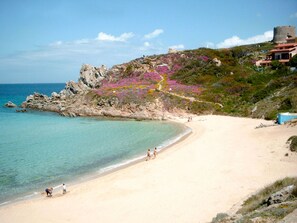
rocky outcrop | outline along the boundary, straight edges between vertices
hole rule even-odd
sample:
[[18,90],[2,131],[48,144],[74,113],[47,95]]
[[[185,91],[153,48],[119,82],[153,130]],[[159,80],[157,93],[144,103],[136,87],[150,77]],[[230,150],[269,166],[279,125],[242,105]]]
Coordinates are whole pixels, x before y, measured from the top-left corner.
[[106,76],[107,69],[106,66],[102,65],[101,67],[95,67],[88,64],[83,64],[80,71],[80,76],[78,82],[79,87],[83,86],[87,88],[96,88],[100,87],[100,83]]
[[291,186],[288,186],[277,192],[271,195],[265,202],[268,206],[273,205],[271,204],[276,204],[281,203],[287,200],[287,199],[291,194],[295,187],[294,185],[289,185]]
[[9,108],[13,108],[17,107],[17,105],[10,101],[8,101],[4,106]]
[[38,93],[28,96],[25,102],[22,103],[22,107],[36,110],[56,112],[63,116],[73,117],[80,116],[98,116],[117,117],[135,119],[139,120],[146,119],[151,119],[160,120],[165,118],[170,113],[163,112],[161,107],[155,102],[146,102],[140,105],[132,102],[123,104],[119,104],[119,99],[115,97],[107,98],[98,96],[92,89],[88,90],[81,90],[78,83],[68,82],[64,90],[59,93],[53,92],[50,97]]
[[164,113],[159,109],[155,103],[146,103],[143,105],[139,105],[133,102],[125,104],[124,106],[119,106],[118,98],[113,98],[107,99],[98,97],[91,91],[89,91],[62,99],[61,95],[56,93],[49,97],[36,93],[27,97],[27,99],[22,105],[23,108],[27,108],[45,111],[49,111],[56,112],[63,116],[75,117],[78,116],[98,116],[117,117],[139,119],[164,119]]
[[215,58],[211,61],[213,61],[217,67],[220,67],[222,63],[219,59]]
[[[179,54],[172,57],[167,56],[165,61],[156,56],[152,57],[141,57],[130,62],[114,66],[107,71],[106,66],[96,67],[86,64],[82,65],[79,78],[77,82],[71,81],[67,82],[64,89],[60,93],[54,92],[49,96],[36,93],[27,97],[26,101],[22,103],[22,107],[39,110],[56,112],[64,116],[99,116],[118,117],[138,119],[165,119],[169,114],[169,108],[171,113],[179,113],[179,109],[174,109],[168,105],[165,110],[162,99],[152,97],[154,89],[153,88],[141,99],[131,96],[131,92],[136,93],[135,87],[139,86],[126,86],[132,91],[127,93],[128,96],[119,94],[114,94],[118,91],[103,88],[108,84],[113,85],[115,89],[119,88],[123,89],[125,87],[116,84],[126,78],[132,80],[136,77],[140,77],[141,82],[145,73],[153,73],[157,69],[165,67],[168,69],[174,66],[174,59],[181,57]],[[140,85],[139,90],[146,90]],[[102,93],[98,93],[102,85]]]
[[87,94],[95,88],[99,87],[101,82],[106,76],[107,68],[103,65],[99,68],[87,64],[83,64],[80,72],[80,76],[77,82],[71,81],[67,82],[64,89],[60,93],[53,92],[50,97],[42,94],[36,93],[27,97],[25,102],[22,103],[21,107],[47,111],[57,112],[62,115],[69,116],[74,116],[81,115],[85,116],[94,115],[99,115],[98,109],[94,109],[92,105],[88,100]]
[[80,71],[80,76],[77,83],[73,81],[70,81],[66,83],[65,89],[58,94],[53,95],[51,96],[62,97],[66,97],[74,95],[85,91],[88,90],[100,87],[101,83],[101,82],[106,76],[107,72],[107,68],[103,65],[100,67],[95,67],[88,64],[83,64]]
[[[245,209],[249,211],[240,212],[240,210],[235,213],[231,213],[236,210],[231,211],[227,214],[228,213],[219,213],[216,217],[212,219],[211,223],[224,223],[245,222],[262,223],[281,222],[283,223],[296,222],[297,207],[296,190],[296,185],[291,185],[287,186],[276,192],[272,194],[260,204],[251,209]],[[284,219],[280,221],[282,217],[286,217]],[[243,205],[246,201],[242,203]],[[293,219],[296,221],[291,221]]]

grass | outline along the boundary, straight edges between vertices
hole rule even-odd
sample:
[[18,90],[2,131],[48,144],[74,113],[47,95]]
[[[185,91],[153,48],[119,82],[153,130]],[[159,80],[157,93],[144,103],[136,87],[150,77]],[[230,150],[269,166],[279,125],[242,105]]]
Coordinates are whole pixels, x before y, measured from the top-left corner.
[[287,186],[291,185],[295,185],[295,189],[292,196],[293,199],[297,199],[297,178],[286,178],[277,181],[271,185],[266,187],[256,194],[247,199],[243,204],[242,207],[237,213],[242,214],[246,214],[255,210],[262,206],[263,206],[263,202],[272,194],[282,189]]
[[293,211],[297,208],[297,202],[293,202],[291,203],[281,204],[278,206],[264,211],[254,212],[250,215],[247,215],[243,217],[241,222],[251,222],[251,218],[252,219],[260,217],[262,220],[262,222],[277,222]]

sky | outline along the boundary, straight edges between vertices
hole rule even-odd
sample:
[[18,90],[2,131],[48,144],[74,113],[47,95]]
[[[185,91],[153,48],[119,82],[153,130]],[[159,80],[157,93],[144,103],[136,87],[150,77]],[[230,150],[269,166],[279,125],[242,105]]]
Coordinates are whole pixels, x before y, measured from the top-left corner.
[[274,27],[289,25],[297,27],[297,0],[156,0],[143,1],[129,0],[43,0],[0,0],[0,83],[63,83],[70,80],[77,81],[82,64],[90,64],[94,66],[99,66],[103,64],[110,68],[114,65],[124,63],[141,56],[167,53],[169,48],[173,48],[181,50],[196,49],[200,47],[223,48],[239,45],[268,41],[272,40]]

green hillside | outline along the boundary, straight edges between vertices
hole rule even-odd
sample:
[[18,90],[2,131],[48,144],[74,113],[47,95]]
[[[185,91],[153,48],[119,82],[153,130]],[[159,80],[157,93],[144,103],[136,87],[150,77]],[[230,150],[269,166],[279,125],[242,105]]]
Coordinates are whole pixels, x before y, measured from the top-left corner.
[[169,111],[176,109],[184,110],[190,113],[199,114],[207,113],[222,114],[241,116],[262,117],[269,119],[275,119],[278,112],[297,112],[297,73],[292,71],[288,68],[275,62],[272,67],[262,68],[258,68],[254,65],[256,60],[264,58],[267,52],[273,48],[273,44],[269,42],[264,43],[234,47],[235,48],[214,50],[216,49],[201,48],[194,50],[189,50],[175,53],[138,58],[128,63],[115,66],[109,70],[108,74],[109,78],[103,81],[101,87],[95,91],[100,99],[112,99],[116,107],[120,108],[128,103],[144,104],[158,100],[162,104],[163,108]]

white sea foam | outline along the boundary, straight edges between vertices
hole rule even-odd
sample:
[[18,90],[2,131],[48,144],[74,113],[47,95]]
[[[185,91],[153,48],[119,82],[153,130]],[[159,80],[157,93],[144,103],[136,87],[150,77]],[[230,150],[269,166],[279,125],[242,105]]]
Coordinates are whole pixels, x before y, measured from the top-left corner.
[[11,203],[11,201],[5,201],[7,202],[0,203],[0,207],[1,206]]

